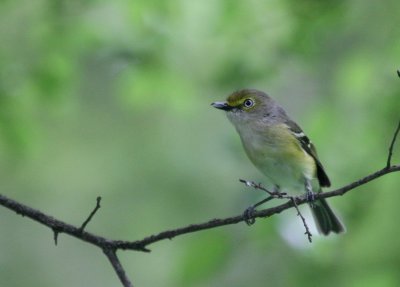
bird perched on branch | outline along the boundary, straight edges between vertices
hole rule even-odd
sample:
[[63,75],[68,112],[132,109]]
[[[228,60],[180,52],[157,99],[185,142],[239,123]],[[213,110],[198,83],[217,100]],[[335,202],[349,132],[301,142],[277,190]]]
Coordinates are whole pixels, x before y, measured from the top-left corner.
[[315,147],[299,126],[289,117],[281,106],[265,93],[254,89],[245,89],[230,94],[225,102],[213,102],[212,106],[225,111],[229,119],[238,132],[247,155],[251,161],[270,181],[274,186],[276,191],[285,190],[306,193],[307,198],[318,229],[320,233],[327,235],[331,232],[340,233],[344,231],[344,226],[332,211],[325,199],[313,200],[313,191],[322,192],[321,187],[329,187],[331,183],[317,155]]

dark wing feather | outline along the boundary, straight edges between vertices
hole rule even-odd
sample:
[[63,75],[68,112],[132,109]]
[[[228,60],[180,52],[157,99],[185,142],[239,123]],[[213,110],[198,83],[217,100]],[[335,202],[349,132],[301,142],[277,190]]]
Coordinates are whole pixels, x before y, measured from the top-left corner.
[[314,159],[317,167],[317,177],[319,181],[320,186],[323,187],[329,187],[331,184],[329,179],[320,161],[319,161],[317,153],[315,147],[299,126],[294,122],[290,120],[289,119],[286,123],[294,135],[300,143],[302,148]]

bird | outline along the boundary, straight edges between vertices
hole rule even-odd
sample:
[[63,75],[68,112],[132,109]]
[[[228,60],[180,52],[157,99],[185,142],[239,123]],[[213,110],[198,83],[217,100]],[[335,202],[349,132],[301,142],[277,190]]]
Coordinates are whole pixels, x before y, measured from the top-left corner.
[[318,156],[314,145],[296,122],[291,119],[281,105],[264,92],[254,89],[242,89],[229,95],[225,102],[213,102],[212,107],[225,111],[228,118],[235,128],[240,137],[244,149],[249,159],[260,172],[265,175],[273,186],[275,191],[285,191],[306,194],[317,229],[321,234],[326,235],[333,233],[341,233],[345,231],[344,225],[335,214],[325,199],[314,200],[313,196],[314,192],[322,192],[322,187],[329,187],[331,182]]

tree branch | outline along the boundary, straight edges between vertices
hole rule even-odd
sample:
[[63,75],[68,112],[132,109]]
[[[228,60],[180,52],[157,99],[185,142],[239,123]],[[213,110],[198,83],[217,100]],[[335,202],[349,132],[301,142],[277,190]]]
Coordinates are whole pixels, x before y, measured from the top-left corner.
[[109,260],[114,270],[117,274],[121,282],[124,287],[133,287],[133,286],[126,274],[124,269],[121,264],[116,254],[116,250],[112,248],[104,248],[103,251]]
[[390,145],[389,150],[387,162],[386,168],[389,168],[391,165],[391,160],[393,153],[394,144],[398,135],[400,128],[400,119],[399,122],[394,134],[393,138]]
[[[203,223],[197,224],[192,224],[181,228],[164,231],[158,234],[149,236],[141,240],[130,242],[121,241],[117,243],[116,247],[120,249],[131,249],[135,250],[139,247],[148,251],[147,246],[156,242],[167,239],[171,239],[177,236],[227,225],[235,224],[246,220],[246,216],[242,214],[240,215],[234,216],[222,219],[213,219]],[[318,193],[314,194],[315,200],[319,199],[332,197],[342,195],[355,188],[365,184],[386,174],[400,171],[400,165],[395,165],[388,168],[384,168],[356,181],[334,191]],[[261,218],[270,217],[294,206],[293,202],[290,200],[287,202],[277,206],[257,211],[252,214],[250,218]],[[297,205],[301,205],[307,202],[307,199],[303,197],[295,197]]]
[[[143,239],[135,241],[112,240],[84,231],[79,228],[59,220],[40,211],[8,198],[0,194],[0,205],[12,210],[21,215],[32,219],[48,227],[58,233],[64,233],[101,248],[107,256],[117,273],[121,281],[125,284],[121,278],[127,277],[116,270],[124,270],[114,252],[119,249],[149,252],[147,246],[162,240],[169,239],[186,234],[238,223],[247,220],[243,214],[222,219],[213,219],[203,223],[197,224],[193,224],[180,228],[164,231],[157,234],[146,237]],[[325,198],[343,195],[349,191],[387,174],[400,171],[400,165],[394,165],[388,168],[386,167],[334,191],[319,193],[314,194],[315,200]],[[254,212],[251,216],[253,218],[263,218],[272,216],[290,208],[294,207],[294,201],[290,200],[277,206]],[[297,205],[301,205],[307,202],[307,199],[302,197],[296,197],[296,201]],[[122,285],[126,287],[132,285]]]
[[[96,206],[87,219],[80,228],[57,219],[40,211],[18,202],[0,194],[0,205],[5,207],[48,227],[54,232],[54,239],[57,245],[57,238],[60,233],[64,233],[100,248],[108,258],[120,280],[124,287],[128,287],[132,286],[116,254],[116,250],[132,250],[146,252],[151,251],[146,247],[161,240],[169,239],[186,234],[238,223],[250,219],[270,217],[290,208],[306,203],[307,199],[304,197],[295,197],[284,203],[273,207],[253,212],[249,218],[243,214],[222,219],[213,219],[203,223],[197,224],[193,224],[180,228],[164,231],[157,234],[148,236],[141,240],[131,241],[114,240],[90,233],[84,230],[86,226],[100,207],[100,199],[98,196]],[[400,129],[400,121],[389,147],[389,153],[386,166],[384,168],[334,191],[319,193],[314,194],[315,200],[343,195],[349,191],[387,174],[400,171],[400,165],[391,165],[394,144]]]
[[297,212],[297,216],[299,216],[301,218],[303,225],[305,229],[305,230],[304,234],[307,235],[308,240],[311,244],[312,242],[312,233],[310,231],[306,221],[304,217],[300,211],[296,202],[296,199],[294,197],[290,197],[291,201],[292,201],[293,205]]
[[92,212],[90,213],[88,217],[83,223],[80,228],[80,231],[83,232],[83,231],[87,225],[91,220],[95,214],[100,208],[101,197],[99,195],[96,200],[96,205]]

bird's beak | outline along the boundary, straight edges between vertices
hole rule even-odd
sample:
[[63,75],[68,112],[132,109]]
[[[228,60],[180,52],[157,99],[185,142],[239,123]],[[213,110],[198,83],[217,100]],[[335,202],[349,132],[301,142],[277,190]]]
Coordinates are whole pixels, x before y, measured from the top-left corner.
[[210,104],[214,107],[218,109],[225,110],[225,111],[229,111],[233,109],[234,108],[227,103],[225,102],[213,102],[215,103]]

